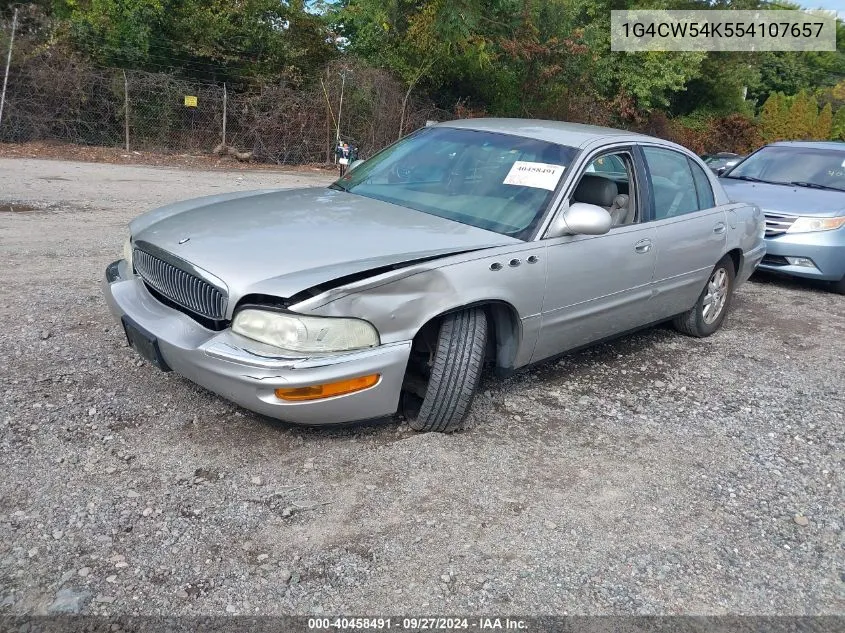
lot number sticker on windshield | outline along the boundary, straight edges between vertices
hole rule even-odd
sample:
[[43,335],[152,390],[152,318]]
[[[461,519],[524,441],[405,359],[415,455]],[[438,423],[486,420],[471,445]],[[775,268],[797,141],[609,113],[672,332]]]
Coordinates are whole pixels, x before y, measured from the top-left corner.
[[559,180],[565,169],[565,166],[545,163],[522,161],[515,161],[503,182],[505,184],[525,186],[550,190],[554,190]]

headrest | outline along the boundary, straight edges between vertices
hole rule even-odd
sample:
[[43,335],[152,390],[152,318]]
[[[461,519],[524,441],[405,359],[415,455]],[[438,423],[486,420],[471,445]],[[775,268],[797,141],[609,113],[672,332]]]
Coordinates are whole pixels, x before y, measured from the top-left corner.
[[575,191],[573,197],[575,201],[599,206],[608,208],[612,206],[614,199],[618,194],[618,188],[615,182],[610,179],[592,174],[585,174],[582,178]]

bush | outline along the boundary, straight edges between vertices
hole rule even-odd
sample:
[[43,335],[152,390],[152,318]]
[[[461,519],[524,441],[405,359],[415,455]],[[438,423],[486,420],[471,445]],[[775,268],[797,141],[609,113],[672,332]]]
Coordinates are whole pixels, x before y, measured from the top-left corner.
[[671,119],[663,111],[652,111],[645,122],[637,127],[637,131],[678,143],[699,154],[710,153],[721,151],[730,151],[745,154],[760,146],[762,142],[757,124],[754,120],[741,114],[735,114],[727,116],[711,116],[694,113],[685,118]]

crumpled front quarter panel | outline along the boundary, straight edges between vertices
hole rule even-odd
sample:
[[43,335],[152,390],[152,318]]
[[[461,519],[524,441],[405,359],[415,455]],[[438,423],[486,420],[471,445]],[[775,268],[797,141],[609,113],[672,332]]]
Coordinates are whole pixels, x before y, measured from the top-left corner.
[[[452,257],[385,274],[354,284],[335,289],[290,307],[294,311],[318,315],[355,317],[367,320],[378,329],[383,344],[410,340],[430,320],[441,314],[474,304],[501,301],[512,307],[518,319],[519,339],[514,366],[525,364],[530,356],[536,341],[545,286],[546,271],[543,245],[532,241],[518,246],[500,247]],[[537,258],[536,264],[526,262],[530,256]],[[500,264],[500,270],[491,270],[492,264]]]

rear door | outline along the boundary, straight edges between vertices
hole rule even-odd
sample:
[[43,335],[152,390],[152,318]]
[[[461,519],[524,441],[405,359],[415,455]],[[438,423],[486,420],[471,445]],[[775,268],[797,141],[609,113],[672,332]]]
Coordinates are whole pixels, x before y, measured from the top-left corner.
[[713,191],[708,178],[701,167],[683,153],[665,147],[643,146],[642,151],[645,161],[653,206],[651,224],[656,232],[656,257],[653,284],[655,295],[651,305],[653,320],[667,318],[688,310],[694,305],[715,265],[726,251],[727,219],[724,209],[715,206]]

